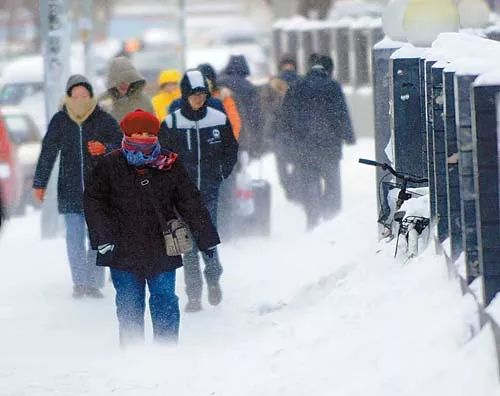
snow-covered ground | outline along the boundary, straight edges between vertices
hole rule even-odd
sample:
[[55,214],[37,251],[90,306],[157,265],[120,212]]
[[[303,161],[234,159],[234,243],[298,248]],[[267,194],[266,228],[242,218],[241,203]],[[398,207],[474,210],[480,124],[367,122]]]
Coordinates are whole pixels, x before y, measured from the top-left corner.
[[[106,286],[106,300],[72,300],[70,280],[63,239],[40,242],[37,213],[9,223],[0,241],[0,395],[59,396],[99,395],[152,396],[266,395],[419,396],[471,395],[492,396],[500,395],[493,341],[489,332],[484,331],[471,340],[471,303],[463,298],[455,281],[449,281],[443,264],[429,248],[421,257],[404,265],[391,259],[389,249],[381,249],[376,240],[376,212],[374,173],[372,169],[356,164],[359,156],[372,157],[373,140],[363,139],[357,146],[348,148],[343,163],[344,211],[338,218],[309,234],[304,233],[305,218],[300,208],[286,202],[277,184],[273,158],[265,159],[262,174],[273,182],[273,237],[269,240],[247,240],[222,247],[224,301],[221,306],[214,308],[206,304],[203,313],[182,316],[180,344],[176,347],[147,347],[123,352],[118,349],[112,286]],[[178,292],[184,305],[182,274],[179,270]]]

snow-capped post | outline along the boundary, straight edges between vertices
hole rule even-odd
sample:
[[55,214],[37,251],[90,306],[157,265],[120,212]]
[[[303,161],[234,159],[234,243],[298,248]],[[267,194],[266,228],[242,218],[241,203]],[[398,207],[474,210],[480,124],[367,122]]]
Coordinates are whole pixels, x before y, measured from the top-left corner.
[[350,38],[350,28],[348,23],[336,23],[332,29],[335,64],[335,75],[340,84],[345,85],[349,85],[351,81],[351,61]]
[[370,85],[372,82],[372,68],[373,70],[371,51],[375,44],[381,40],[385,36],[378,21],[367,17],[361,19],[352,25],[351,34],[351,43],[354,69],[353,72],[353,81],[352,85],[358,87]]
[[478,230],[478,244],[480,272],[483,276],[485,304],[489,304],[500,290],[500,206],[499,177],[499,133],[500,118],[497,109],[497,100],[500,93],[500,72],[496,71],[480,75],[473,85],[472,110],[472,129],[475,185],[477,190],[476,211]]
[[458,168],[458,147],[455,118],[455,92],[454,79],[455,71],[452,64],[444,68],[443,77],[444,103],[445,127],[445,149],[447,161],[446,183],[447,187],[448,219],[448,226],[450,235],[451,253],[451,258],[454,263],[458,259],[463,250],[463,242],[461,218],[461,202]]
[[390,100],[392,104],[391,119],[391,134],[393,154],[393,163],[398,171],[422,177],[426,176],[426,169],[425,146],[426,142],[425,133],[425,125],[420,111],[423,98],[421,91],[420,74],[420,58],[423,50],[407,45],[396,51],[392,54],[389,66],[390,74]]
[[448,208],[446,178],[447,168],[446,147],[444,114],[443,71],[447,64],[445,61],[439,61],[434,64],[431,71],[432,87],[432,102],[433,124],[432,132],[433,144],[434,171],[435,185],[434,198],[436,203],[437,237],[439,242],[443,242],[449,237],[448,220]]
[[[375,130],[375,151],[376,161],[382,163],[391,163],[392,161],[388,156],[386,150],[390,144],[391,133],[390,104],[390,85],[389,64],[391,55],[401,47],[402,43],[393,41],[387,38],[375,45],[372,51],[372,60],[373,70],[372,70],[374,110]],[[385,173],[382,169],[377,167],[376,172],[376,196],[380,195],[378,187],[381,180]],[[376,213],[380,213],[380,203],[378,198],[377,200],[378,209]]]
[[466,278],[468,284],[472,283],[479,275],[479,259],[477,234],[476,209],[476,191],[474,181],[474,173],[472,143],[471,91],[471,87],[474,81],[478,77],[476,73],[463,72],[458,69],[455,78],[456,119],[459,159],[458,163],[459,167],[459,172],[461,203],[461,218],[466,266]]
[[429,182],[429,188],[430,210],[431,218],[435,220],[437,215],[437,209],[435,189],[436,190],[434,171],[435,173],[434,164],[434,150],[433,127],[434,122],[433,119],[433,113],[432,80],[432,68],[436,62],[436,60],[430,59],[425,59],[425,102],[426,130],[426,149],[427,171]]
[[83,43],[84,50],[85,68],[85,74],[88,79],[92,82],[94,75],[94,62],[92,50],[93,38],[93,0],[83,0],[81,3],[82,10],[82,14],[80,18],[79,26],[80,30],[80,37]]
[[[46,117],[49,121],[58,110],[60,99],[64,95],[66,82],[69,75],[70,39],[70,26],[68,16],[68,6],[66,0],[40,0],[40,24],[42,43],[42,50],[44,61],[44,89],[45,97]],[[47,191],[44,204],[42,208],[41,225],[42,239],[56,237],[60,228],[60,224],[57,206],[57,178],[51,176]],[[57,175],[59,166],[57,161],[51,175]]]
[[273,25],[272,30],[272,43],[273,57],[274,73],[276,73],[280,70],[278,70],[279,61],[284,52],[282,35],[283,37],[283,24],[286,23],[282,20],[279,20]]

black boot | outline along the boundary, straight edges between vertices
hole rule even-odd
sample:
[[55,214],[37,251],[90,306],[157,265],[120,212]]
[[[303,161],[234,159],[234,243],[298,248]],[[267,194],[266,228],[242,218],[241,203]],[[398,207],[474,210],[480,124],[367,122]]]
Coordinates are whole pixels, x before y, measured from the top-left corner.
[[84,297],[85,295],[86,290],[85,286],[79,285],[75,285],[73,286],[73,290],[72,297],[75,299],[80,299]]
[[187,313],[193,313],[201,311],[202,309],[201,301],[198,299],[189,299],[188,302],[185,307],[184,311]]
[[86,289],[86,295],[89,297],[93,298],[100,299],[104,298],[104,295],[98,288],[90,287]]
[[207,286],[209,287],[208,288],[208,299],[210,304],[214,306],[215,306],[219,305],[222,301],[222,291],[219,282]]

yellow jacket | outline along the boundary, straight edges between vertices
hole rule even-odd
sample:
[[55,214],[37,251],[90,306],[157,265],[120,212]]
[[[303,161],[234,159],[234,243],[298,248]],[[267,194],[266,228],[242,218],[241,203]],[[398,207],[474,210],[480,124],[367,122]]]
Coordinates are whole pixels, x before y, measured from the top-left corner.
[[[168,114],[168,109],[173,101],[181,97],[181,92],[179,88],[170,93],[164,92],[160,92],[152,98],[152,104],[156,115],[160,122],[164,120]],[[174,83],[179,84],[182,76],[180,72],[174,69],[169,69],[161,72],[158,78],[158,86],[160,87],[165,84],[170,83]]]

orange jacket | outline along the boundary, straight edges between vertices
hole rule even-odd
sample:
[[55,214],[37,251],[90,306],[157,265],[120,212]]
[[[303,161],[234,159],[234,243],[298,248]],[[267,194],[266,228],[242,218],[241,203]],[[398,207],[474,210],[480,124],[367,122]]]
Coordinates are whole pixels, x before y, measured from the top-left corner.
[[217,89],[212,92],[212,96],[222,101],[225,111],[230,121],[235,139],[239,140],[242,122],[235,100],[232,98],[231,93],[228,89],[225,88],[221,89]]

